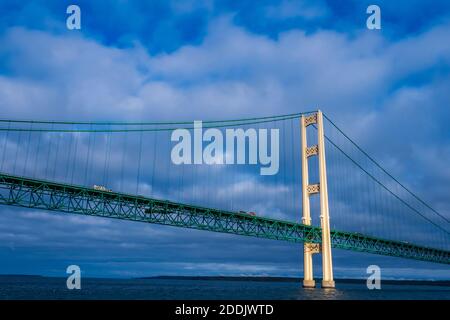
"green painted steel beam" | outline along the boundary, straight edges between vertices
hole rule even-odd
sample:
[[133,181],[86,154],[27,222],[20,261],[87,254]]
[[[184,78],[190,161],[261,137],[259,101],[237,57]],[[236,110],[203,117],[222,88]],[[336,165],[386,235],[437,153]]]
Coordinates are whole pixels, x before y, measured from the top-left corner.
[[[321,243],[321,228],[302,224],[227,211],[120,193],[97,190],[80,186],[64,184],[9,175],[0,173],[0,204],[86,215],[120,219],[211,231],[249,236],[300,243],[304,242]],[[336,248],[382,255],[400,257],[439,263],[450,264],[450,251],[425,247],[403,242],[381,239],[357,233],[346,232],[331,230],[332,247]]]

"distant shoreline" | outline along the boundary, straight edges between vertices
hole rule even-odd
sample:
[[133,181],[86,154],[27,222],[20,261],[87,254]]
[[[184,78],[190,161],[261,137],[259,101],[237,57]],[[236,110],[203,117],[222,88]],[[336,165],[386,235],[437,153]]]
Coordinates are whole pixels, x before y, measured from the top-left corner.
[[[149,277],[140,277],[135,279],[151,279],[174,280],[188,280],[231,281],[245,281],[268,282],[301,282],[303,278],[291,277],[278,277],[256,276],[153,276]],[[446,286],[450,286],[450,280],[404,280],[386,279],[381,282],[385,284],[408,285],[427,285]],[[343,278],[334,280],[338,283],[365,283],[367,279],[347,278]],[[320,281],[322,279],[316,279],[316,281]]]
[[[301,283],[302,278],[292,277],[249,276],[174,276],[163,275],[159,276],[138,277],[130,278],[111,278],[89,277],[85,277],[85,279],[122,280],[192,280],[215,281],[243,281],[266,282],[294,282]],[[450,287],[450,280],[405,280],[387,279],[382,281],[383,284],[408,285],[419,285],[442,286],[446,286]],[[0,274],[0,279],[10,278],[34,279],[57,278],[63,278],[65,277],[52,276],[32,275],[10,274]],[[365,283],[366,279],[349,278],[334,279],[338,283],[358,283],[362,284]],[[321,279],[316,279],[319,283]]]

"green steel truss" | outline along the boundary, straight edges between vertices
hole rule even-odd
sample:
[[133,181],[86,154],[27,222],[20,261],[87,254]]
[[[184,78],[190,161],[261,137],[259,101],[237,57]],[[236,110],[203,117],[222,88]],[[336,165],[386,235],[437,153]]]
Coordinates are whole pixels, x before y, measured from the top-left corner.
[[[233,212],[166,201],[120,193],[96,190],[79,186],[63,184],[9,175],[0,173],[0,204],[24,207],[111,218],[136,221],[242,235],[300,243],[304,242],[321,243],[321,228],[297,223],[272,219]],[[403,242],[381,239],[357,233],[346,232],[331,230],[332,247],[341,249],[441,263],[450,264],[450,251],[430,248]]]

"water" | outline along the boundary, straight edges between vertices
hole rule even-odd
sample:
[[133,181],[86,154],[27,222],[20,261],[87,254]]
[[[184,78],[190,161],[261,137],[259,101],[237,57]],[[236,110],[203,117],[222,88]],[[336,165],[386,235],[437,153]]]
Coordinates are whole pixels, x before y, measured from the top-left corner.
[[281,299],[285,300],[320,299],[356,299],[360,300],[373,299],[441,299],[450,300],[450,286],[398,284],[382,284],[382,290],[367,290],[364,281],[356,283],[337,282],[336,290],[308,289],[303,289],[298,282],[274,281],[252,281],[206,280],[164,279],[82,279],[81,290],[67,290],[66,285],[66,278],[45,277],[7,276],[0,276],[0,299],[124,299],[128,300],[141,299],[258,299]]

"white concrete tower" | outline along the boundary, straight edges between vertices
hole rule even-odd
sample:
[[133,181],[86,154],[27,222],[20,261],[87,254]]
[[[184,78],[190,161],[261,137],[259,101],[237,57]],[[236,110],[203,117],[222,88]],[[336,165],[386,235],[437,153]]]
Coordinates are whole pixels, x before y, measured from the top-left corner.
[[[323,118],[322,112],[319,110],[318,112],[307,116],[302,115],[300,123],[301,123],[302,177],[302,223],[306,225],[311,225],[310,196],[317,193],[320,195],[320,213],[322,233],[322,244],[304,243],[304,274],[303,287],[315,288],[315,282],[313,276],[313,266],[312,255],[316,253],[322,253],[322,269],[323,273],[322,288],[335,288],[333,276],[329,215],[325,153]],[[319,164],[319,184],[309,184],[308,158],[312,156],[318,156]],[[310,125],[316,125],[318,134],[317,138],[318,144],[308,147],[306,133],[306,128]]]

